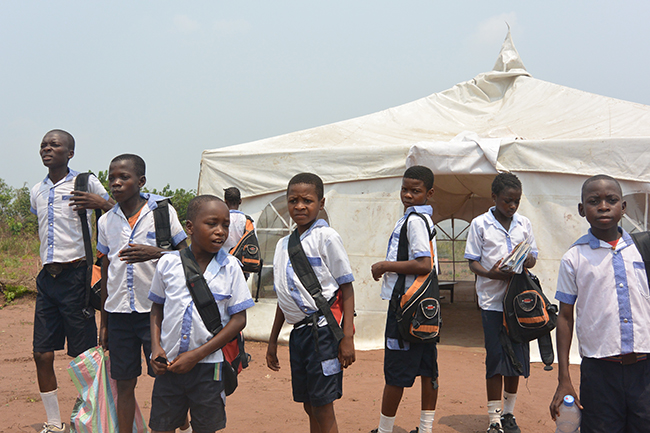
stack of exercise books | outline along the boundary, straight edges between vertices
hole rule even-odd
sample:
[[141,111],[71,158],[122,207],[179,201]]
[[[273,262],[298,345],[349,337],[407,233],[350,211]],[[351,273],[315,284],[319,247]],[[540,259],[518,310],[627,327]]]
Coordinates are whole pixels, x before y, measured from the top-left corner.
[[507,255],[503,258],[501,264],[499,268],[505,271],[517,273],[521,273],[523,269],[523,264],[526,258],[532,249],[528,239],[525,240],[516,245],[514,249]]

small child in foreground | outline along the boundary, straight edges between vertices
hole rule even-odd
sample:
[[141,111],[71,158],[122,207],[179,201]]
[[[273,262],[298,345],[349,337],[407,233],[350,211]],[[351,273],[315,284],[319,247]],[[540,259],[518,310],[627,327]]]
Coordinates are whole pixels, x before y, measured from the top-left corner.
[[152,346],[151,365],[156,375],[152,396],[152,406],[149,425],[153,432],[173,432],[185,423],[188,410],[190,411],[192,431],[200,433],[214,432],[226,427],[224,384],[222,380],[216,378],[224,358],[221,348],[238,335],[246,325],[246,310],[254,305],[238,261],[222,247],[228,236],[229,214],[227,205],[216,196],[202,195],[191,200],[188,206],[186,227],[191,239],[191,250],[215,299],[221,316],[222,330],[215,335],[208,331],[194,303],[187,285],[180,254],[176,251],[165,254],[159,261],[152,281],[149,298],[153,303],[151,309],[151,332]]
[[[288,210],[300,236],[300,243],[320,283],[322,296],[328,301],[337,324],[330,324],[317,308],[314,299],[304,287],[293,270],[288,251],[289,235],[283,238],[277,243],[274,259],[274,282],[278,304],[266,356],[267,366],[277,372],[280,366],[277,356],[277,341],[280,330],[285,320],[293,326],[289,346],[293,396],[294,401],[302,403],[309,420],[311,433],[337,433],[338,428],[332,402],[342,396],[342,367],[346,368],[355,361],[354,340],[354,296],[352,284],[353,278],[349,261],[340,236],[323,220],[317,217],[324,206],[323,181],[313,173],[301,173],[291,178],[287,191]],[[339,344],[332,327],[340,325],[344,335]]]
[[[426,203],[434,194],[434,175],[429,168],[422,166],[416,166],[408,168],[403,176],[400,196],[404,209],[404,216],[398,220],[389,240],[389,245],[386,260],[373,264],[371,269],[373,277],[377,282],[383,275],[381,298],[390,301],[399,274],[406,274],[405,287],[411,286],[418,275],[428,275],[435,264],[435,248],[431,251],[430,239],[434,225],[431,217],[433,209]],[[419,426],[411,432],[430,433],[434,419],[438,393],[438,379],[437,346],[435,342],[412,343],[405,341],[400,342],[395,311],[389,307],[387,318],[385,336],[384,365],[385,386],[383,393],[379,427],[371,433],[392,433],[396,415],[405,387],[412,387],[418,375],[421,379],[421,417]],[[424,215],[430,228],[428,229],[423,218],[415,217],[409,219],[407,228],[409,255],[407,261],[397,261],[397,254],[401,230],[408,216],[414,212]],[[435,238],[431,241],[435,246]]]
[[[532,268],[536,263],[537,249],[530,221],[525,217],[517,213],[522,193],[522,185],[517,177],[510,173],[499,173],[492,182],[492,198],[495,204],[489,211],[472,220],[466,242],[465,257],[469,262],[470,269],[477,275],[476,288],[481,310],[486,352],[486,372],[487,404],[489,419],[488,433],[521,433],[513,413],[518,391],[519,376],[529,377],[530,372],[529,349],[528,343],[523,344],[513,343],[513,350],[524,371],[518,372],[503,348],[499,338],[503,321],[503,300],[512,272],[508,272],[500,268],[502,259],[518,244],[527,239],[533,248],[523,263],[525,268]],[[501,397],[502,389],[504,402],[501,410]]]
[[[556,332],[558,359],[558,386],[550,406],[551,417],[556,419],[564,396],[571,394],[582,411],[581,433],[615,432],[638,433],[650,431],[650,362],[647,357],[650,352],[650,293],[644,261],[631,236],[618,225],[626,209],[620,184],[612,176],[598,175],[586,180],[582,186],[581,201],[578,206],[579,214],[587,220],[590,226],[588,233],[576,241],[564,255],[560,264],[556,297],[561,302]],[[580,399],[572,386],[569,370],[569,354],[574,328],[574,304],[575,308],[575,328],[582,360],[580,368]]]

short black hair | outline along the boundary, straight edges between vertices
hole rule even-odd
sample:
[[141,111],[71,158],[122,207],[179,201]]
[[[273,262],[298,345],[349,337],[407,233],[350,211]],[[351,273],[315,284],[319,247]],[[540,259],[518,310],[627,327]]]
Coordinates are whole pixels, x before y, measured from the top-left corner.
[[186,216],[186,220],[193,222],[199,213],[202,206],[208,202],[216,201],[224,203],[224,201],[217,196],[205,194],[197,196],[190,200],[187,207]]
[[241,196],[240,191],[238,188],[234,187],[224,188],[224,200],[227,204],[232,205],[239,205],[241,201]]
[[491,186],[491,192],[497,196],[507,188],[511,188],[517,190],[522,190],[522,186],[521,182],[516,175],[507,172],[503,172],[498,174],[494,179]]
[[623,195],[621,186],[619,182],[614,178],[608,175],[604,174],[599,174],[591,177],[586,180],[583,184],[581,190],[581,201],[584,202],[584,194],[586,189],[588,185],[596,181],[603,180],[609,181],[613,182],[616,186],[622,198]]
[[321,200],[324,196],[324,188],[322,179],[317,175],[313,173],[299,173],[291,178],[288,184],[287,191],[287,195],[289,189],[292,185],[301,184],[307,184],[312,185],[315,187],[318,199]]
[[131,161],[133,164],[135,170],[135,174],[139,177],[145,175],[146,171],[146,167],[145,162],[140,156],[133,154],[122,154],[115,157],[111,162],[111,164],[116,162],[125,161]]
[[54,129],[45,134],[47,135],[51,133],[55,133],[61,136],[66,140],[68,149],[74,151],[75,149],[75,141],[73,136],[69,133],[68,132],[61,129]]
[[418,180],[422,181],[427,191],[433,188],[434,180],[434,175],[431,169],[427,168],[429,167],[415,165],[409,168],[404,172],[403,178]]

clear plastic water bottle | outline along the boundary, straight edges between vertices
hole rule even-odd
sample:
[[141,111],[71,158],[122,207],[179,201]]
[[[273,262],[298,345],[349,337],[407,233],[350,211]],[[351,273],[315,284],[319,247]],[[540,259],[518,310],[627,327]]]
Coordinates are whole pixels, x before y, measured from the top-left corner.
[[573,433],[579,431],[581,420],[581,411],[575,404],[574,397],[570,395],[564,396],[563,403],[559,409],[559,415],[556,419],[556,433]]

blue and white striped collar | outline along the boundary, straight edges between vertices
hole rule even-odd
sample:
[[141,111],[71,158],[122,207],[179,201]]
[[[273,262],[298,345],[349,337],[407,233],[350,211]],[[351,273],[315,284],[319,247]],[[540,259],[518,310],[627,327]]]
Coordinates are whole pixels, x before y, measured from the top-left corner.
[[[152,211],[158,207],[157,201],[163,200],[167,198],[159,195],[147,193],[143,193],[141,192],[139,196],[143,198],[147,201],[147,205]],[[120,208],[120,204],[116,203],[112,210],[116,214]]]
[[415,205],[417,206],[412,206],[407,208],[404,214],[405,215],[407,215],[414,212],[422,214],[426,214],[430,216],[432,215],[433,211],[432,207],[429,205]]
[[317,219],[310,227],[310,228],[303,233],[301,234],[300,238],[301,240],[308,236],[309,234],[314,228],[319,227],[329,227],[328,223],[325,220],[321,219]]
[[[69,168],[68,169],[68,174],[61,180],[59,182],[72,180],[71,179],[78,174],[80,173],[76,171]],[[53,183],[49,177],[49,173],[48,173],[43,180],[43,183],[47,184],[48,183],[53,184]]]
[[[504,228],[494,215],[494,210],[496,210],[496,206],[493,206],[489,209],[488,214],[488,222],[497,227],[498,228]],[[515,225],[519,225],[521,221],[519,217],[518,213],[514,212],[512,219],[511,228]]]
[[[590,228],[587,234],[575,241],[573,245],[583,245],[588,244],[592,249],[596,249],[600,247],[602,241],[593,235],[593,234]],[[622,239],[625,243],[625,247],[633,244],[633,241],[630,235],[623,228],[619,226],[618,230],[622,235]],[[608,243],[606,248],[612,248]]]
[[234,209],[228,211],[231,213],[236,213],[244,215],[244,213],[242,211]]

